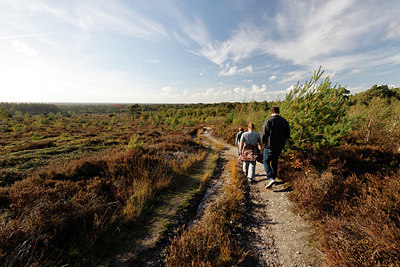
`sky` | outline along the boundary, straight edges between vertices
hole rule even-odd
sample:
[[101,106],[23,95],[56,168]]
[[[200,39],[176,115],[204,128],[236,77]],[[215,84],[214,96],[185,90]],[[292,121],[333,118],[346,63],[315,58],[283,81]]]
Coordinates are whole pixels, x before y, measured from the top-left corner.
[[390,87],[400,87],[400,0],[200,0],[196,1],[188,0],[62,0],[54,1],[32,0],[0,0],[0,102],[79,102],[102,103],[203,103],[283,100],[286,94],[298,81],[302,84],[321,66],[332,83],[347,87],[353,94],[368,89],[375,84],[386,84]]

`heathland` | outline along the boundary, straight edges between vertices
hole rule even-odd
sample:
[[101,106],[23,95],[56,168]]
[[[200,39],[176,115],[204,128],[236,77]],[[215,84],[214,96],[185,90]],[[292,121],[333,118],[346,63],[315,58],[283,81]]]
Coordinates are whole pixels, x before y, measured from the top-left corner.
[[[77,266],[101,265],[123,250],[127,243],[143,237],[138,232],[152,220],[154,211],[172,195],[180,193],[182,187],[188,188],[184,203],[179,206],[181,217],[203,193],[208,178],[219,168],[217,146],[210,146],[199,137],[204,127],[211,127],[213,134],[232,143],[238,127],[245,127],[251,120],[259,130],[271,106],[280,106],[283,115],[291,125],[291,137],[282,156],[279,177],[293,187],[290,198],[299,213],[315,227],[314,245],[323,252],[329,265],[400,265],[400,88],[389,89],[386,85],[374,85],[367,91],[351,96],[345,88],[332,85],[328,78],[319,83],[321,73],[317,71],[308,83],[295,86],[283,101],[209,104],[81,105],[0,103],[0,265],[5,266],[25,265],[42,266],[68,265]],[[246,184],[234,161],[230,161],[230,169],[233,180],[220,192],[226,197],[212,205],[199,224],[190,227],[181,226],[169,243],[162,262],[171,266],[183,265],[226,266],[243,264],[252,254],[235,239],[235,233],[242,223],[243,209],[241,204],[247,199]],[[191,180],[200,167],[204,173],[199,181]],[[173,224],[175,214],[169,220]]]

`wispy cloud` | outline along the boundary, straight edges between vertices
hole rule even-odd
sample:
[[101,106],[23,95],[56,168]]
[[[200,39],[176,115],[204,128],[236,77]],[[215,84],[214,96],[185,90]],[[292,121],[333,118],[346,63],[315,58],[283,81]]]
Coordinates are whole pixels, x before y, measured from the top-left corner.
[[[400,2],[396,0],[379,1],[345,0],[280,0],[268,1],[268,6],[261,0],[245,4],[205,1],[201,4],[205,6],[223,7],[226,14],[230,14],[229,20],[217,17],[219,10],[211,13],[180,0],[159,0],[150,2],[117,0],[111,1],[76,0],[64,1],[26,0],[0,0],[0,69],[4,76],[2,87],[21,92],[20,96],[51,95],[62,95],[64,89],[71,99],[79,95],[88,99],[101,94],[107,101],[111,91],[120,89],[120,99],[125,100],[127,94],[143,101],[196,102],[241,101],[247,96],[259,100],[273,100],[286,94],[286,90],[273,91],[309,78],[320,65],[331,78],[336,75],[342,81],[351,76],[368,83],[375,77],[388,77],[397,71],[400,66],[400,52],[398,48],[400,39]],[[30,95],[17,88],[26,88],[35,92]],[[398,77],[387,82],[391,84],[398,84]],[[373,78],[365,77],[366,73],[373,73]],[[357,88],[357,82],[349,83]],[[136,74],[141,78],[131,78]],[[114,93],[114,100],[119,95]]]
[[[283,38],[271,40],[271,47],[267,50],[282,59],[290,61],[297,65],[315,68],[315,66],[321,65],[325,68],[334,71],[342,71],[359,64],[361,60],[365,59],[376,53],[376,49],[366,49],[370,45],[382,41],[382,31],[392,18],[388,14],[395,16],[398,11],[392,11],[394,2],[388,5],[381,2],[368,2],[367,6],[364,1],[348,0],[320,1],[310,2],[284,0],[275,19],[276,24]],[[392,22],[389,36],[394,37],[397,33],[397,23]],[[359,55],[343,61],[352,52],[360,50]],[[346,64],[337,64],[344,61],[351,62],[350,66]],[[371,12],[376,13],[375,19],[371,19]]]
[[164,86],[161,90],[163,93],[168,94],[172,92],[174,90],[169,86],[165,87]]
[[398,21],[393,20],[390,24],[389,29],[386,36],[389,39],[399,39],[400,37],[400,22]]
[[[180,34],[174,33],[178,41],[183,45],[188,46],[189,40],[194,43],[195,48],[188,49],[194,54],[204,58],[220,66],[222,70],[220,71],[219,76],[231,76],[243,73],[245,72],[250,73],[252,72],[252,65],[239,70],[237,66],[227,67],[227,64],[232,65],[237,63],[244,59],[248,58],[256,51],[261,51],[261,49],[265,44],[264,38],[265,32],[248,22],[244,22],[239,25],[237,29],[233,31],[232,37],[224,41],[220,41],[212,40],[207,27],[201,19],[197,18],[192,21],[186,18],[182,18],[181,23],[182,32],[188,38],[184,38]],[[182,14],[179,17],[184,17]]]
[[243,100],[252,101],[254,100],[259,101],[263,101],[265,100],[270,101],[274,101],[279,99],[283,99],[285,96],[290,90],[290,88],[284,90],[274,91],[268,91],[268,88],[266,84],[257,85],[253,84],[250,88],[246,87],[237,87],[232,90],[233,96],[232,94],[233,101],[245,101]]
[[23,54],[29,57],[35,57],[38,55],[38,51],[37,50],[33,48],[28,46],[28,45],[23,42],[18,40],[13,40],[12,43],[13,49],[19,53]]
[[312,75],[312,71],[293,71],[286,73],[282,79],[277,83],[279,84],[284,84],[296,82],[301,80]]
[[[278,2],[276,15],[272,19],[254,23],[250,19],[239,23],[227,40],[218,41],[212,39],[205,24],[198,17],[193,21],[188,20],[182,25],[183,31],[187,38],[196,44],[199,48],[190,50],[197,55],[205,58],[221,67],[220,76],[240,74],[233,69],[226,69],[225,64],[239,63],[258,54],[270,55],[290,63],[294,66],[313,70],[321,66],[332,73],[354,69],[358,64],[367,63],[367,67],[377,63],[378,59],[371,61],[365,60],[377,57],[376,48],[378,44],[388,38],[393,39],[400,38],[400,24],[397,18],[400,14],[400,4],[395,1],[389,1],[384,3],[371,1],[366,5],[364,1],[359,0],[301,1],[282,0]],[[391,61],[388,56],[381,61]],[[371,11],[375,14],[374,19],[371,19]],[[297,73],[296,78],[305,78]],[[292,80],[287,77],[281,81],[288,81]],[[386,32],[381,31],[386,28]],[[398,8],[394,8],[397,4]]]
[[250,65],[246,67],[242,68],[238,68],[237,66],[231,66],[228,64],[227,64],[224,69],[221,70],[219,74],[219,76],[231,76],[241,74],[251,73],[253,72],[253,68],[252,65]]
[[[234,30],[232,37],[222,42],[220,41],[213,41],[209,34],[206,25],[198,18],[192,22],[188,22],[186,19],[184,25],[182,25],[183,31],[190,39],[196,43],[199,48],[197,49],[193,49],[192,52],[207,59],[216,64],[221,65],[227,62],[238,62],[249,57],[253,52],[261,50],[265,44],[265,32],[259,28],[255,27],[252,23],[246,22],[241,23],[236,30]],[[181,37],[179,37],[179,41],[183,44],[187,44],[187,41],[183,41]]]
[[[52,2],[45,3],[38,0],[17,0],[9,3],[8,8],[13,8],[17,14],[31,14],[31,16],[46,15],[51,15],[56,23],[61,21],[85,31],[110,31],[147,40],[152,40],[167,37],[167,33],[162,24],[150,18],[145,16],[126,5],[121,1],[97,1],[96,4],[89,0],[77,1],[69,1],[67,5],[51,3]],[[9,22],[16,24],[19,21]]]
[[36,37],[40,37],[54,35],[64,34],[68,32],[66,31],[62,32],[52,32],[38,33],[20,34],[14,35],[10,35],[0,36],[0,40],[16,39],[19,38]]

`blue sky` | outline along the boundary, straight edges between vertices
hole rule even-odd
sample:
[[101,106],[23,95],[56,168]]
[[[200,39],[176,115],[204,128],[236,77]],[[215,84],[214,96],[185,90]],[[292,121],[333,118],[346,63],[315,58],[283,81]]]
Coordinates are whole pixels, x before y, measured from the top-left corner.
[[335,0],[331,1],[247,0],[204,0],[198,1],[168,0],[152,1],[73,0],[63,1],[20,0],[0,0],[0,102],[80,102],[121,103],[203,103],[227,101],[258,101],[282,99],[293,84],[307,80],[318,67],[322,66],[331,81],[347,87],[353,93],[368,89],[374,84],[385,84],[396,87],[400,86],[400,0]]

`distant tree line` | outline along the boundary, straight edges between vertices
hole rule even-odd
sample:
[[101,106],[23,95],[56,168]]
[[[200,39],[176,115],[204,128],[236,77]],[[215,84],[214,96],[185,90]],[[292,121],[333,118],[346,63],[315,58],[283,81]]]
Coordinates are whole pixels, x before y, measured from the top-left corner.
[[379,86],[375,84],[369,89],[363,92],[357,94],[352,97],[351,102],[352,104],[356,104],[358,103],[368,105],[371,101],[374,98],[378,98],[395,99],[400,100],[400,86],[399,88],[395,88],[389,89],[388,85],[379,85]]
[[77,104],[71,104],[57,104],[56,105],[61,113],[66,114],[70,113],[81,114],[97,114],[118,113],[123,113],[127,112],[127,109],[128,105],[118,104],[85,104],[81,103]]
[[59,111],[58,107],[54,104],[36,103],[6,103],[2,102],[0,105],[1,107],[5,107],[11,115],[16,115],[14,114],[18,111],[24,114],[27,113],[33,115],[35,115],[43,113],[47,114],[51,112],[54,113],[60,112]]
[[0,107],[6,108],[9,113],[14,116],[18,113],[33,115],[45,114],[54,113],[54,114],[58,113],[69,114],[73,113],[78,114],[92,114],[123,113],[127,112],[127,107],[130,105],[106,104],[59,104],[37,103],[11,103],[1,102]]

